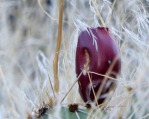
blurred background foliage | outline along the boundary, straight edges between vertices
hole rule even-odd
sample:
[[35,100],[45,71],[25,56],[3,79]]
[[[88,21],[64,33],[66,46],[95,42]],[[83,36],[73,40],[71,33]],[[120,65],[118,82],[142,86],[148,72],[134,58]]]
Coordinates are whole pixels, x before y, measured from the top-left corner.
[[[49,92],[51,91],[50,84],[49,85],[47,74],[49,74],[53,83],[53,70],[52,68],[55,51],[57,33],[58,21],[59,0],[0,0],[0,87],[1,91],[0,96],[0,118],[26,118],[26,112],[31,112],[35,105],[40,105],[40,102],[44,97],[40,95],[44,93],[46,88],[48,88]],[[113,7],[114,0],[96,0],[96,5],[112,35],[114,36],[120,48],[122,60],[122,70],[118,80],[118,86],[111,100],[105,110],[109,111],[107,114],[107,118],[117,118],[121,117],[126,118],[130,118],[134,117],[140,119],[145,118],[149,111],[148,107],[149,103],[148,98],[149,93],[148,88],[149,81],[148,77],[149,75],[148,71],[149,65],[148,58],[149,60],[149,54],[148,50],[149,46],[149,0],[116,0],[116,1]],[[79,31],[84,27],[93,27],[102,26],[97,13],[92,5],[90,0],[65,0],[64,8],[63,29],[63,37],[61,47],[59,66],[59,76],[61,87],[60,97],[63,97],[76,79],[75,70],[75,50]],[[83,103],[80,99],[76,89],[79,87],[76,86],[66,100],[65,103],[79,102]],[[45,14],[45,10],[49,15]],[[77,100],[73,98],[77,96]]]

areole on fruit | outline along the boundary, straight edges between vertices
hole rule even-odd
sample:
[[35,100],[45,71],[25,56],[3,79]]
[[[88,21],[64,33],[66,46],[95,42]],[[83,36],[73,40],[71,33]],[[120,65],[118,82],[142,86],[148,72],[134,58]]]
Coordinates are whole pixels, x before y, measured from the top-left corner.
[[[116,78],[116,77],[119,72],[121,67],[121,63],[119,55],[119,50],[117,45],[115,41],[109,32],[108,28],[102,27],[99,27],[95,28],[87,28],[87,30],[81,32],[79,36],[78,41],[76,53],[76,73],[78,77],[81,72],[83,72],[78,81],[79,87],[79,92],[81,96],[85,103],[89,103],[94,101],[96,97],[98,104],[104,103],[102,102],[107,98],[107,94],[115,84],[112,80],[111,78],[107,78],[103,76],[97,74],[107,75],[109,77]],[[90,73],[90,72],[94,72],[95,73]]]

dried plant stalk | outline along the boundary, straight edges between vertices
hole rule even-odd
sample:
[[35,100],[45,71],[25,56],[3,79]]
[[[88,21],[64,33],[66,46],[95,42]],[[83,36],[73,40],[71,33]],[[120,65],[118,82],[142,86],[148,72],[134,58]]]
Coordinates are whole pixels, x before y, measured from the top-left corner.
[[62,36],[62,31],[63,17],[63,10],[64,0],[60,0],[59,16],[59,18],[58,31],[57,42],[56,47],[56,51],[53,64],[54,78],[54,82],[55,80],[54,84],[54,88],[55,92],[58,92],[59,91],[59,87],[58,72],[58,66],[59,54],[61,42]]
[[98,9],[94,0],[91,0],[92,3],[95,10],[98,15],[101,22],[104,27],[106,27],[106,25]]

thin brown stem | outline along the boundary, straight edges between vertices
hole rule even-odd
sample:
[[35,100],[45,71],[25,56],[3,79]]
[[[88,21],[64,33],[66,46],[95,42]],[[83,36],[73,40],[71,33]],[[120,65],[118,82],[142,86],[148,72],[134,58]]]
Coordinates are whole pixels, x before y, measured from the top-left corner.
[[[112,10],[111,14],[107,16],[106,20],[106,24],[108,21],[111,22],[111,17],[113,10],[114,7],[116,3],[116,0],[114,0],[111,6],[111,10]],[[110,24],[110,23],[109,22],[109,24]]]
[[78,81],[83,72],[81,72],[78,77],[77,79],[73,84],[66,94],[62,99],[60,103],[62,103],[67,96],[70,92],[74,86]]
[[99,105],[98,102],[98,100],[96,96],[95,91],[93,87],[93,83],[89,73],[88,74],[88,75],[91,86],[95,100],[96,104]]
[[[108,79],[109,78],[105,77],[104,78],[101,84],[99,90],[98,88],[97,97],[101,97],[100,96],[105,85]],[[106,74],[108,77],[110,73],[114,67],[119,57],[118,55],[117,58],[116,56],[110,67],[109,68],[109,69]]]
[[50,79],[50,76],[48,75],[51,87],[53,94],[54,98],[56,98],[54,90],[52,83]]
[[64,0],[60,0],[59,16],[59,18],[58,31],[57,42],[56,47],[56,51],[53,64],[54,78],[54,82],[55,80],[54,85],[54,89],[57,94],[59,90],[59,86],[58,73],[58,65],[59,55],[61,42],[62,36],[62,32],[63,18],[63,12]]
[[96,12],[103,26],[106,27],[106,25],[98,9],[94,0],[91,0],[91,1]]

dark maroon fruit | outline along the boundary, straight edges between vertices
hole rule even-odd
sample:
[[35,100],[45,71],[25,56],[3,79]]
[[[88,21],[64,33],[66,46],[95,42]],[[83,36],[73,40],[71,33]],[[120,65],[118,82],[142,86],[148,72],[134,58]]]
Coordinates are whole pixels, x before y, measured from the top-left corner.
[[[76,73],[78,77],[83,70],[83,72],[78,80],[79,88],[79,92],[81,96],[85,103],[89,103],[94,101],[95,100],[95,96],[96,94],[96,99],[98,100],[98,104],[102,104],[105,99],[106,99],[106,95],[115,85],[114,81],[110,78],[107,78],[105,84],[102,89],[101,93],[97,98],[97,93],[103,81],[106,77],[99,75],[91,73],[88,74],[87,72],[93,72],[98,73],[104,75],[108,75],[109,77],[116,78],[116,77],[120,70],[121,66],[121,62],[119,56],[119,49],[114,39],[109,32],[108,28],[103,27],[99,27],[95,28],[87,28],[87,30],[82,31],[79,36],[78,41],[76,53]],[[93,87],[95,94],[93,93],[92,87]],[[89,77],[90,74],[90,79]],[[89,82],[91,81],[92,83]]]

